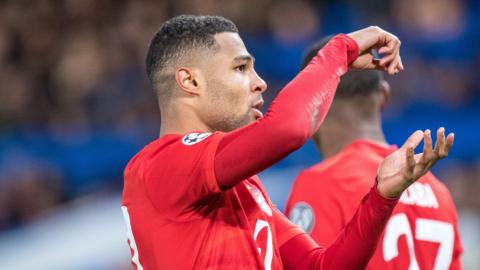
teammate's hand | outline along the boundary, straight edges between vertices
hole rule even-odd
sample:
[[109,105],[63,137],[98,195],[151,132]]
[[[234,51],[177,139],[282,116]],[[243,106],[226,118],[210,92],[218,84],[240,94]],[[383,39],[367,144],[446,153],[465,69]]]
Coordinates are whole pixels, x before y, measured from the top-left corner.
[[[400,55],[400,47],[401,43],[399,39],[394,35],[376,26],[371,26],[358,31],[353,32],[347,35],[356,41],[360,49],[359,57],[350,65],[351,68],[360,69],[376,69],[388,72],[391,75],[398,73],[404,69]],[[371,51],[376,49],[378,53],[382,55],[381,59],[376,59]]]
[[[400,196],[405,189],[422,176],[439,160],[447,156],[454,140],[454,134],[450,133],[445,139],[444,127],[437,129],[437,140],[434,148],[432,151],[432,140],[430,130],[423,131],[417,131],[411,135],[400,149],[386,157],[380,165],[377,175],[377,189],[382,196],[392,198],[396,198]],[[422,153],[418,154],[414,154],[414,150],[423,139],[424,141],[424,148]]]

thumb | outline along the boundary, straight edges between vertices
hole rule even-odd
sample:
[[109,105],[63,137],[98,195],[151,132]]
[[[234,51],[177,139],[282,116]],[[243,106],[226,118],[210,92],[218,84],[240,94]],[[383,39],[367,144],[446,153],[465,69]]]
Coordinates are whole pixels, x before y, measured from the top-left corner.
[[404,149],[408,149],[406,148],[411,147],[414,149],[418,146],[423,139],[424,136],[423,131],[419,130],[417,130],[408,138],[402,146],[401,148]]

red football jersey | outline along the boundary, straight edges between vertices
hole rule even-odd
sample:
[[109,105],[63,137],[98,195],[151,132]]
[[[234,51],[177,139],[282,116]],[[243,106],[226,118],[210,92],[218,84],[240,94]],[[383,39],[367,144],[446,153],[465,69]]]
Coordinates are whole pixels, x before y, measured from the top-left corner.
[[[388,222],[375,253],[366,269],[407,269],[411,270],[420,269],[461,269],[460,256],[462,252],[462,248],[458,231],[457,216],[454,204],[446,187],[429,172],[403,193]],[[326,246],[332,243],[356,210],[363,196],[371,187],[381,161],[396,149],[387,147],[363,140],[358,140],[348,146],[336,155],[302,172],[296,180],[286,206],[286,212],[290,219],[306,231],[316,240],[318,244]]]
[[291,223],[282,232],[276,231],[273,220],[279,213],[271,204],[257,176],[249,178],[233,187],[225,190],[219,189],[214,171],[214,154],[223,133],[193,133],[185,136],[177,135],[166,135],[148,145],[131,160],[125,170],[125,182],[122,205],[123,212],[128,228],[128,238],[132,254],[132,262],[137,269],[283,269],[278,248],[282,243],[303,232]]

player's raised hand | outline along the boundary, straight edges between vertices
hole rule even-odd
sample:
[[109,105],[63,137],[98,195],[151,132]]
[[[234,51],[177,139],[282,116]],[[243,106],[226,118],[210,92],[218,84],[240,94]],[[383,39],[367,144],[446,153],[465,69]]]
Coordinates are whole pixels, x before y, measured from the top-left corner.
[[[394,35],[376,26],[372,26],[347,34],[356,41],[360,49],[360,56],[351,64],[350,68],[361,69],[376,69],[385,71],[392,75],[401,71],[404,69],[400,55],[400,49],[401,43],[399,39]],[[375,50],[383,56],[379,59],[374,58],[372,51]]]
[[[446,138],[444,128],[437,129],[437,140],[434,149],[432,149],[432,141],[430,129],[424,132],[420,131],[414,132],[407,140],[402,147],[385,158],[378,169],[377,179],[378,181],[377,188],[380,194],[385,197],[395,198],[400,196],[405,189],[422,176],[439,160],[447,156],[454,140],[454,134],[450,133]],[[419,145],[422,140],[424,141],[424,148],[422,153],[418,154],[414,154],[414,149]]]

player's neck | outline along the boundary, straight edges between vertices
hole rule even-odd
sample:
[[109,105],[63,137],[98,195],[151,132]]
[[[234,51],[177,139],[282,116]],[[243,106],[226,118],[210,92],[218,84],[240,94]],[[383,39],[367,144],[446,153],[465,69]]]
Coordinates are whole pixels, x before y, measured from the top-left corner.
[[353,121],[350,123],[342,123],[341,125],[336,123],[330,123],[326,120],[320,131],[320,140],[316,140],[315,142],[319,151],[325,159],[334,156],[347,146],[357,140],[367,140],[387,146],[388,145],[381,127],[380,123],[361,121]]
[[209,132],[209,128],[204,124],[198,116],[193,110],[184,109],[180,109],[173,106],[169,108],[161,108],[161,118],[160,137],[167,134],[186,134],[193,131]]

